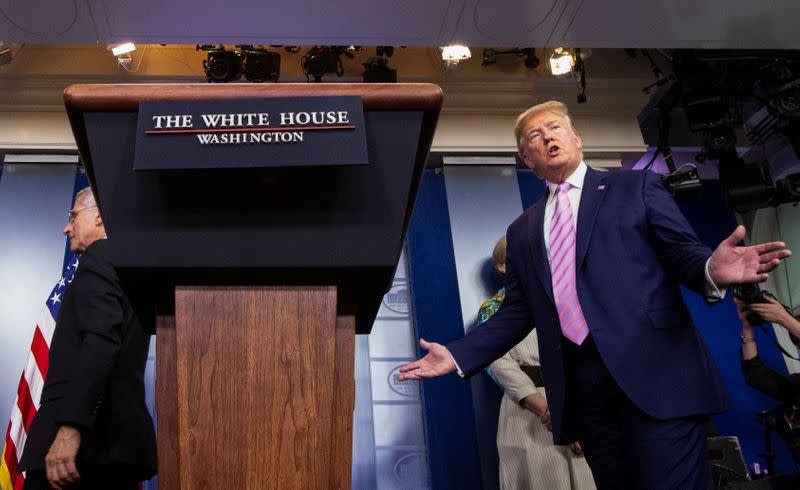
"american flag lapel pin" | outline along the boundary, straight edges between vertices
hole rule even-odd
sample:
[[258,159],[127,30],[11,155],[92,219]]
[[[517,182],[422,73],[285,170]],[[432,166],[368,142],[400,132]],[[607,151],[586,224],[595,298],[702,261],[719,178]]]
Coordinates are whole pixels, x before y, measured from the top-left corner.
[[602,191],[606,189],[606,185],[604,184],[599,184],[597,188],[598,191]]

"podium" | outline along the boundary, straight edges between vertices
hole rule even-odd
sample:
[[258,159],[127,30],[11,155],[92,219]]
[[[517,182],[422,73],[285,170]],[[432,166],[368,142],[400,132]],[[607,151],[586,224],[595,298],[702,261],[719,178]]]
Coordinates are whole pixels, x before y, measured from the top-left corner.
[[[369,332],[382,298],[391,285],[441,106],[442,90],[431,84],[119,84],[68,86],[64,96],[70,122],[108,233],[113,262],[143,325],[157,332],[156,403],[160,489],[346,489],[351,487],[352,416],[354,404],[354,334]],[[133,170],[139,102],[330,96],[362,97],[369,165]]]

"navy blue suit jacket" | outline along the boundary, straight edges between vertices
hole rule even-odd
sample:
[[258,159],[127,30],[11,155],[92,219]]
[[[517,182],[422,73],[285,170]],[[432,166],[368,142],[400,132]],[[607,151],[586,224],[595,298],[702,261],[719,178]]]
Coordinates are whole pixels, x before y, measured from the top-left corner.
[[[649,172],[627,171],[601,173],[587,168],[578,214],[576,253],[577,290],[582,310],[597,348],[610,373],[627,396],[642,410],[655,418],[664,419],[722,412],[729,407],[730,401],[715,364],[682,299],[680,283],[703,295],[705,291],[705,264],[712,251],[701,243],[656,174]],[[474,374],[522,340],[535,325],[538,333],[542,371],[551,415],[555,443],[565,444],[575,440],[564,421],[565,376],[561,329],[553,297],[550,269],[544,243],[543,226],[546,194],[510,225],[507,232],[506,297],[499,311],[481,328],[447,346],[466,376]]]

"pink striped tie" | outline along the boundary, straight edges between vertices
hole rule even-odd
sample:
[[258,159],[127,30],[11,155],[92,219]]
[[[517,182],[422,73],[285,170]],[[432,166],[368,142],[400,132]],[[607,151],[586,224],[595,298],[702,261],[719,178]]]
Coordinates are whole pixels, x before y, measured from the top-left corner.
[[580,345],[589,333],[588,327],[577,296],[575,262],[576,255],[575,248],[576,240],[572,209],[567,193],[572,184],[564,182],[558,185],[555,194],[555,204],[550,226],[549,240],[550,244],[550,263],[554,298],[560,322],[563,335],[575,344]]

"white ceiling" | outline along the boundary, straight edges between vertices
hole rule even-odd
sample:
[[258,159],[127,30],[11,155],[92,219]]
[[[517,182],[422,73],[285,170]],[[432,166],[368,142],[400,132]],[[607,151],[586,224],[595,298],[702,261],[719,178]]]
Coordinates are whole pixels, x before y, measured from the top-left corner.
[[298,0],[291,1],[231,0],[224,2],[205,0],[0,0],[0,40],[10,43],[58,44],[111,43],[126,41],[152,43],[301,44],[436,46],[458,41],[474,46],[522,46],[549,47],[564,45],[581,47],[742,48],[800,48],[800,37],[796,24],[800,16],[800,2],[793,0],[488,0]]

